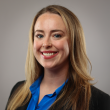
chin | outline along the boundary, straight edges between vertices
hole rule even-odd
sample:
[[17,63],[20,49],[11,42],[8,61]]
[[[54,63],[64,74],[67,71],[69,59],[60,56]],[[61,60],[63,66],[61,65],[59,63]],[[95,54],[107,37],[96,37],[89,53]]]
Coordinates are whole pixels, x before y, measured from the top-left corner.
[[57,66],[50,64],[46,64],[41,66],[45,67],[43,68],[46,69],[53,69]]
[[44,67],[43,65],[44,69],[51,69],[55,67],[50,65],[45,65]]

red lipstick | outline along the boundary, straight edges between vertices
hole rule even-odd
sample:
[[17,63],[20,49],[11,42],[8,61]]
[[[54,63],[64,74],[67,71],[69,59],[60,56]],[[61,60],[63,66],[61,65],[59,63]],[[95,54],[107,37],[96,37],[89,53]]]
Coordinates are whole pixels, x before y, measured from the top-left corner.
[[[43,51],[42,50],[41,55],[44,59],[50,59],[56,56],[57,54],[58,56],[58,52],[54,51]],[[53,55],[45,55],[42,53],[53,53]]]

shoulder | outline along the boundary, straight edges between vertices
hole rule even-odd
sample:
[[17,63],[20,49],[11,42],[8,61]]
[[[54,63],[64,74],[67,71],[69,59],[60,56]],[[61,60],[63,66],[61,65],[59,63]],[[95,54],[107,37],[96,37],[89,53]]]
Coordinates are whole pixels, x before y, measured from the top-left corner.
[[14,93],[19,87],[25,83],[25,79],[24,81],[20,81],[16,83],[13,87],[11,91],[6,105],[5,110],[7,110],[7,105],[8,107],[9,100]]
[[16,83],[13,87],[11,91],[10,96],[14,93],[14,91],[18,89],[18,87],[19,87],[25,83],[25,80],[21,81],[20,81]]
[[95,99],[102,99],[99,101],[108,101],[110,98],[110,96],[104,92],[93,86],[91,86],[91,90],[92,96],[91,97]]
[[104,109],[109,110],[110,110],[110,96],[97,88],[93,86],[91,86],[91,95],[90,106],[90,110],[106,110]]

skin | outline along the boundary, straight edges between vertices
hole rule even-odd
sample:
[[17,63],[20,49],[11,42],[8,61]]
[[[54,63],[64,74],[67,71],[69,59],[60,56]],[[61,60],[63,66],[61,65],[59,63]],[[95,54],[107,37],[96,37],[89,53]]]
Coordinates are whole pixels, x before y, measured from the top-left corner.
[[[53,93],[54,91],[64,83],[67,78],[69,65],[69,58],[68,60],[69,54],[69,38],[66,29],[65,25],[62,19],[59,15],[50,13],[44,13],[38,18],[35,24],[34,31],[34,40],[33,49],[34,55],[37,60],[44,68],[44,77],[40,85],[40,90],[39,103],[43,97],[47,94]],[[57,52],[57,55],[54,55],[56,56],[48,59],[45,59],[41,53],[45,51],[50,51]]]

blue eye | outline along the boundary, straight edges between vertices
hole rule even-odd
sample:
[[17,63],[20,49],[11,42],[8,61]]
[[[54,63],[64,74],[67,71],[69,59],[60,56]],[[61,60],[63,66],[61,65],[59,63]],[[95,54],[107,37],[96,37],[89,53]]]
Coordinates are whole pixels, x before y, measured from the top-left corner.
[[59,34],[55,34],[54,37],[59,38],[62,36]]
[[40,34],[39,34],[35,36],[38,38],[42,38],[44,36]]

